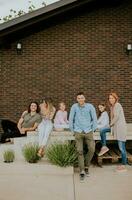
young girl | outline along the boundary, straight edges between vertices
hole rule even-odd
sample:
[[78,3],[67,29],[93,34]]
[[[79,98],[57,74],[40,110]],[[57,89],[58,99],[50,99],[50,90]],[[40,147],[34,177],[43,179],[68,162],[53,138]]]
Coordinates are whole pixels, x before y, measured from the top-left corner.
[[109,118],[108,114],[106,110],[106,105],[103,103],[102,103],[98,105],[99,113],[99,117],[97,122],[98,124],[97,128],[99,129],[100,133],[102,147],[100,152],[99,152],[98,156],[100,156],[104,154],[108,151],[109,151],[109,149],[106,145],[106,133],[111,131],[110,129],[109,122]]
[[66,107],[65,103],[64,102],[60,102],[59,105],[59,109],[56,114],[54,121],[54,127],[56,131],[63,131],[64,129],[68,129],[69,127],[68,121],[67,118],[67,111],[65,111]]
[[38,156],[41,157],[43,157],[44,153],[44,149],[47,143],[48,139],[53,127],[52,119],[53,119],[55,112],[56,109],[55,108],[52,103],[52,102],[51,98],[45,98],[44,100],[43,98],[43,102],[40,105],[40,112],[42,117],[42,121],[39,125],[38,127],[39,137],[39,147],[40,147],[38,152]]
[[126,137],[127,133],[126,122],[123,109],[121,105],[118,101],[119,98],[118,97],[116,93],[110,93],[109,96],[109,101],[111,113],[111,121],[110,125],[114,134],[114,136],[117,140],[119,149],[121,151],[122,163],[121,165],[117,167],[117,171],[126,171],[127,157],[125,144],[126,142]]

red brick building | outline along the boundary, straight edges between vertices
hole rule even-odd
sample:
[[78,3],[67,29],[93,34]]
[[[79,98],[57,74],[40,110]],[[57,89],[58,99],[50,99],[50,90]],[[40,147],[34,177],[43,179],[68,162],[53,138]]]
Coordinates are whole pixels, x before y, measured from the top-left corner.
[[[69,108],[75,100],[75,94],[80,91],[84,91],[88,101],[97,106],[100,101],[106,100],[107,94],[111,91],[115,91],[119,94],[121,102],[124,108],[127,122],[132,122],[132,52],[126,52],[127,44],[132,44],[132,0],[120,0],[107,1],[108,5],[105,4],[106,1],[101,1],[83,0],[79,1],[71,0],[63,0],[53,4],[0,25],[0,113],[0,118],[9,118],[17,121],[21,113],[26,109],[27,105],[31,100],[35,100],[39,101],[43,96],[52,96],[55,106],[61,99],[66,102]],[[22,51],[20,55],[17,51],[16,47],[18,43],[22,43]]]

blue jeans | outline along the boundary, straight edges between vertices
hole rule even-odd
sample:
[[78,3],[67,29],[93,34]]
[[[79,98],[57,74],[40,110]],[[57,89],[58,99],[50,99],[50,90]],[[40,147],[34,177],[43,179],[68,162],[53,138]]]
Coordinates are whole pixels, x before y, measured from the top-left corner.
[[127,164],[127,156],[126,151],[125,142],[123,141],[119,141],[118,139],[118,145],[120,152],[121,150],[122,164],[125,165]]
[[111,129],[109,128],[103,128],[99,130],[101,131],[100,132],[101,142],[102,146],[106,146],[106,133],[111,131]]

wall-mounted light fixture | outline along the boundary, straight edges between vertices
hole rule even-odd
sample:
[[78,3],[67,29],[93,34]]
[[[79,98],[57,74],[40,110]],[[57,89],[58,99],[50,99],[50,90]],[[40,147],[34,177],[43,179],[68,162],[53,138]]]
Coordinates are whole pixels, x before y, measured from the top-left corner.
[[130,53],[131,51],[132,53],[132,44],[130,43],[127,44],[126,52],[128,56]]
[[21,54],[22,52],[22,43],[18,42],[16,48],[17,50],[17,54]]

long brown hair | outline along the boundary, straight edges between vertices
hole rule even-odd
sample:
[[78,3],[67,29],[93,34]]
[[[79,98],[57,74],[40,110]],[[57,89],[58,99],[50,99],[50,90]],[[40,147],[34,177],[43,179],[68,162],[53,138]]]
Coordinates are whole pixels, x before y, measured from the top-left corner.
[[36,104],[37,107],[36,112],[37,113],[41,112],[40,111],[40,109],[38,103],[35,101],[34,101],[30,102],[30,104],[28,106],[28,113],[32,112],[31,111],[31,110],[30,106],[31,108],[31,104]]
[[[100,105],[104,107],[105,107],[104,111],[102,112],[107,111],[106,106],[107,105],[103,102],[102,102],[97,105],[99,106]],[[102,113],[99,109],[98,107],[98,117],[100,117]]]

